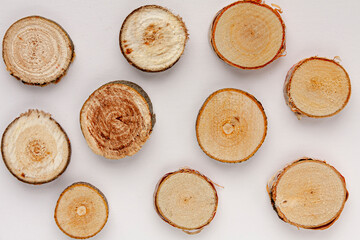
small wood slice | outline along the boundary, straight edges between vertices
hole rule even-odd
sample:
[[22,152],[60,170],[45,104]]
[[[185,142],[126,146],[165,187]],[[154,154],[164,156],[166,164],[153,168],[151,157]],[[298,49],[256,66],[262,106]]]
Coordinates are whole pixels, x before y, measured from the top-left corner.
[[233,3],[220,10],[215,17],[211,26],[210,42],[214,50],[218,57],[227,63],[235,67],[245,69],[255,69],[262,68],[281,56],[285,49],[285,25],[277,9],[274,9],[260,1],[250,0],[246,0]]
[[344,207],[344,205],[348,197],[348,193],[344,177],[333,167],[322,161],[309,158],[303,158],[292,163],[281,170],[270,180],[267,187],[272,204],[274,209],[282,220],[295,226],[308,229],[325,229],[331,226],[339,217]]
[[65,189],[61,194],[57,202],[54,216],[56,223],[60,229],[62,231],[67,235],[73,238],[80,239],[90,238],[100,232],[107,222],[109,211],[107,200],[102,192],[91,184],[83,182],[79,182],[73,184]]
[[199,112],[196,124],[196,131],[198,143],[204,152],[210,157],[218,161],[232,163],[241,162],[250,158],[261,146],[265,138],[267,130],[267,119],[261,103],[257,101],[255,97],[248,93],[237,89],[228,88],[219,90],[210,95],[205,102]]
[[70,142],[65,132],[57,122],[51,118],[51,115],[39,110],[31,110],[22,114],[11,123],[6,129],[2,136],[1,149],[3,159],[6,166],[13,175],[21,181],[32,184],[40,184],[49,182],[55,179],[63,173],[69,164],[71,152]]
[[121,51],[129,63],[140,70],[148,72],[158,72],[163,71],[173,66],[180,58],[184,50],[188,35],[187,30],[184,23],[180,17],[175,15],[167,9],[163,7],[155,5],[147,5],[136,9],[127,16],[122,25],[119,38]]
[[150,135],[155,123],[155,117],[150,99],[144,90],[139,86],[134,83],[127,81],[113,81],[102,86],[94,92],[91,95],[84,104],[81,110],[80,117],[81,128],[84,136],[90,148],[97,154],[110,159],[120,159],[134,154],[139,151]]
[[297,115],[299,119],[303,116],[318,118],[329,117],[334,115],[341,111],[345,107],[349,100],[351,92],[351,85],[349,76],[343,67],[339,63],[329,59],[316,57],[312,57],[303,60],[293,66],[287,74],[284,86],[284,94],[286,102],[293,112]]
[[216,190],[212,182],[208,178],[196,171],[191,169],[180,169],[180,170],[166,174],[159,182],[155,191],[155,196],[154,198],[156,210],[160,217],[166,222],[175,227],[183,230],[188,233],[192,233],[194,230],[196,234],[212,221],[216,213],[218,202],[218,198]]
[[61,26],[51,20],[38,16],[30,16],[19,20],[9,27],[5,35],[3,41],[3,58],[8,71],[12,75],[26,84],[44,86],[50,83],[57,83],[65,74],[74,56],[74,46],[69,36]]

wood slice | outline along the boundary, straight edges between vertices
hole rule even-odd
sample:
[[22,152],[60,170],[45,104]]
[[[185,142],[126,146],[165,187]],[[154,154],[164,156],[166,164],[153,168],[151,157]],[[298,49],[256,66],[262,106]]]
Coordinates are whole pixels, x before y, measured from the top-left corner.
[[29,16],[19,20],[10,26],[5,35],[3,41],[3,58],[8,71],[12,75],[26,84],[44,86],[50,83],[57,83],[65,74],[74,57],[74,46],[69,36],[61,26],[51,20],[38,16]]
[[139,86],[134,83],[127,81],[113,81],[102,86],[91,94],[82,107],[80,115],[80,123],[83,134],[89,146],[93,152],[106,158],[113,159],[120,159],[134,154],[139,151],[150,135],[155,123],[155,117],[150,99],[144,90]]
[[333,60],[317,57],[312,57],[303,60],[293,66],[287,74],[284,86],[284,94],[286,102],[293,112],[300,118],[303,116],[318,118],[329,117],[334,115],[341,111],[346,105],[349,100],[351,92],[351,85],[349,76],[343,67],[338,63]]
[[229,5],[220,10],[215,17],[211,26],[210,42],[214,50],[218,57],[227,63],[235,67],[245,69],[255,69],[262,68],[281,56],[285,49],[285,25],[279,13],[278,9],[274,9],[260,1],[249,0],[235,2]]
[[156,211],[163,220],[169,224],[175,227],[183,230],[187,233],[198,233],[207,225],[212,221],[216,213],[218,202],[218,198],[216,190],[212,182],[208,178],[196,171],[191,169],[180,169],[180,170],[166,174],[159,182],[156,188],[154,199]]
[[1,149],[3,159],[6,166],[13,175],[21,181],[32,184],[41,184],[49,182],[55,179],[63,173],[69,164],[71,152],[70,142],[65,132],[57,122],[51,118],[51,115],[39,110],[29,110],[18,117],[8,126],[2,136]]
[[184,50],[188,35],[187,30],[184,23],[180,17],[175,15],[167,9],[163,7],[155,5],[147,5],[139,8],[130,13],[124,21],[120,31],[119,41],[121,50],[124,56],[131,65],[143,71],[150,72],[158,72],[163,71],[173,66],[180,58]]
[[262,144],[265,138],[267,130],[267,119],[263,108],[261,104],[255,97],[248,93],[237,89],[228,88],[219,90],[210,95],[205,102],[199,112],[196,124],[196,133],[198,142],[202,150],[210,157],[216,160],[223,162],[233,163],[245,161],[255,154]]
[[303,158],[292,163],[281,170],[270,180],[267,187],[272,204],[274,209],[282,220],[295,226],[308,229],[325,229],[331,226],[339,217],[344,207],[344,205],[348,197],[348,193],[344,177],[333,167],[323,161],[307,158]]
[[106,224],[108,218],[109,210],[108,204],[106,198],[102,192],[91,184],[84,182],[77,182],[66,188],[61,194],[56,205],[54,216],[56,223],[62,232],[73,238],[80,239],[90,238],[100,232]]

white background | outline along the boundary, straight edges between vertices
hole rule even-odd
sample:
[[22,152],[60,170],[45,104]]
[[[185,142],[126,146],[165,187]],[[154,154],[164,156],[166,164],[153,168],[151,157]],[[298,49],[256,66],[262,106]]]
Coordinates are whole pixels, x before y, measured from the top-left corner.
[[[76,57],[67,74],[57,85],[51,85],[43,88],[25,85],[9,75],[2,60],[0,64],[0,133],[4,131],[8,124],[21,113],[30,108],[37,108],[51,113],[69,135],[73,150],[70,164],[64,174],[53,182],[38,186],[34,186],[20,182],[9,173],[4,164],[0,162],[0,239],[38,239],[68,239],[58,228],[53,218],[54,208],[59,195],[67,186],[77,181],[86,181],[98,187],[107,197],[110,207],[110,214],[106,226],[94,239],[290,239],[358,239],[359,229],[360,198],[359,149],[360,118],[359,79],[360,75],[359,46],[360,1],[316,0],[273,0],[285,11],[282,15],[287,28],[287,56],[277,60],[263,69],[250,71],[240,70],[227,65],[217,58],[209,45],[208,36],[209,26],[216,12],[233,1],[225,0],[135,0],[75,0],[34,0],[30,1],[0,0],[0,34],[2,38],[9,26],[18,19],[31,15],[40,15],[58,22],[69,34],[75,45]],[[153,133],[140,152],[134,156],[119,160],[107,160],[92,153],[82,135],[79,123],[79,112],[85,100],[99,86],[111,80],[130,80],[142,86],[152,100],[157,119]],[[345,177],[350,195],[340,218],[331,228],[323,231],[301,230],[281,221],[272,209],[265,187],[269,178],[286,164],[304,156],[325,160],[337,168]],[[197,113],[205,99],[214,91],[226,87],[238,88],[253,94],[263,105],[268,118],[268,132],[264,143],[257,153],[246,162],[238,164],[223,164],[207,157],[198,146],[195,134],[195,124]],[[190,37],[183,56],[175,66],[163,73],[144,73],[129,65],[120,52],[118,41],[119,30],[125,17],[134,9],[144,4],[158,4],[166,7],[182,17],[189,31]],[[286,73],[291,66],[300,60],[315,55],[331,58],[339,56],[352,81],[352,95],[346,108],[336,116],[326,119],[303,119],[299,121],[286,105],[282,93],[282,88]],[[185,166],[194,168],[225,188],[218,188],[219,202],[218,211],[213,221],[199,235],[189,236],[163,222],[153,208],[153,193],[158,180],[166,173]]]

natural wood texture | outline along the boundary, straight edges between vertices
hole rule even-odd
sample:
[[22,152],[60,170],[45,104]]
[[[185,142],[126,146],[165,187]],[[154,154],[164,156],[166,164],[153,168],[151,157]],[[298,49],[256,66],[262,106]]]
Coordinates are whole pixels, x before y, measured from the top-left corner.
[[334,60],[317,57],[312,57],[303,60],[294,65],[287,74],[284,86],[284,94],[286,102],[293,112],[297,115],[299,119],[304,116],[316,118],[329,117],[334,115],[341,111],[346,105],[349,100],[351,92],[351,85],[349,76],[343,67]]
[[237,89],[228,88],[219,90],[210,95],[205,102],[199,112],[196,124],[196,133],[198,142],[203,151],[210,157],[219,161],[232,163],[245,161],[255,154],[262,144],[265,138],[267,130],[267,119],[261,103],[257,101],[255,97],[248,93]]
[[344,205],[348,197],[348,193],[344,177],[333,167],[322,161],[309,158],[303,158],[292,163],[281,170],[270,180],[267,187],[272,204],[274,209],[282,220],[298,227],[309,229],[325,229],[331,226],[339,217],[344,207]]
[[51,20],[38,16],[30,16],[21,19],[14,23],[7,31],[3,40],[3,58],[7,68],[11,75],[20,80],[26,84],[44,86],[50,83],[57,83],[65,74],[74,56],[74,46],[69,36],[61,26]]
[[196,171],[191,169],[180,169],[180,170],[166,174],[159,182],[156,188],[154,198],[156,210],[160,217],[166,222],[175,227],[180,229],[189,234],[198,233],[207,225],[212,221],[216,213],[218,202],[218,198],[216,190],[212,182],[208,178]]
[[248,0],[233,3],[220,10],[215,17],[211,26],[210,41],[213,48],[218,57],[232,66],[244,69],[255,69],[262,68],[281,56],[285,50],[285,25],[279,13],[279,9],[274,9],[260,1]]
[[180,58],[184,50],[188,35],[187,30],[184,23],[180,17],[176,16],[167,9],[163,7],[155,5],[146,5],[134,10],[134,11],[127,16],[122,25],[119,38],[121,51],[129,63],[140,70],[148,72],[156,72],[163,71],[173,66]]
[[8,126],[2,136],[1,149],[3,159],[6,166],[13,175],[21,181],[32,184],[40,184],[49,182],[55,179],[63,173],[69,164],[71,152],[70,142],[65,132],[57,122],[51,118],[51,115],[39,110],[29,110],[18,117]]
[[56,206],[54,216],[56,223],[60,229],[62,231],[67,235],[73,238],[80,239],[90,238],[101,231],[107,222],[109,211],[107,200],[102,192],[91,184],[83,182],[77,182],[68,187],[63,191],[58,200]]
[[80,113],[80,123],[83,134],[90,148],[97,154],[110,159],[118,159],[133,155],[138,152],[149,137],[155,124],[155,117],[150,99],[144,90],[139,86],[134,83],[126,81],[116,81],[105,84],[95,91],[94,91],[84,104]]

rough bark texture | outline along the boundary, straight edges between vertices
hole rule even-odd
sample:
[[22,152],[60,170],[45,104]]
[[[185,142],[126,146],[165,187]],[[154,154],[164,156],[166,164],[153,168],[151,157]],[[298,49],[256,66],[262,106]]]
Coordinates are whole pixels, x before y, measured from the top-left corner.
[[244,161],[253,156],[263,143],[265,139],[267,131],[267,118],[261,103],[255,97],[248,93],[237,89],[227,88],[216,91],[209,96],[204,103],[199,112],[196,123],[196,134],[199,145],[204,152],[210,157],[216,160],[227,163],[235,163]]
[[[30,16],[21,19],[11,25],[4,36],[2,54],[6,66],[11,75],[25,84],[40,86],[45,86],[51,83],[58,83],[66,73],[75,56],[74,49],[74,45],[70,37],[62,27],[53,21],[39,16]],[[32,26],[31,30],[26,30],[25,27]],[[62,54],[59,49],[66,54]],[[51,45],[55,42],[56,46]],[[59,35],[51,35],[54,33]]]
[[[164,71],[172,67],[180,58],[185,48],[186,42],[188,39],[188,31],[181,17],[174,15],[172,12],[165,8],[157,5],[148,5],[137,8],[127,16],[122,25],[119,36],[119,43],[121,51],[129,64],[145,72],[159,72]],[[128,26],[135,25],[142,19],[140,14],[154,11],[153,19],[147,20],[136,29],[142,37],[142,39],[135,39],[136,36],[132,39],[125,36]],[[162,19],[156,16],[156,11],[160,11],[168,15],[170,19]],[[182,50],[173,56],[165,56],[171,51],[177,47],[178,47]],[[169,45],[167,44],[177,37],[183,39],[175,43]],[[163,64],[153,63],[154,64],[149,63],[154,59],[163,62]],[[135,57],[133,55],[138,53],[136,52],[141,52],[141,56]],[[175,29],[177,29],[178,35],[174,35]],[[169,60],[161,59],[163,56]],[[136,18],[132,16],[139,14]],[[142,28],[144,24],[144,30]]]
[[[339,217],[344,207],[345,203],[348,198],[348,194],[344,177],[333,167],[329,165],[324,161],[316,160],[309,158],[303,158],[295,161],[276,173],[269,181],[267,185],[267,189],[273,209],[275,210],[278,215],[280,219],[295,226],[299,228],[311,229],[316,230],[321,230],[329,228]],[[302,196],[292,196],[291,198],[283,200],[281,196],[277,193],[277,188],[285,173],[291,169],[294,166],[303,163],[308,162],[321,164],[332,171],[342,183],[344,192],[343,201],[341,207],[337,210],[336,214],[326,221],[320,224],[316,225],[305,225],[293,220],[294,221],[289,220],[287,215],[283,213],[281,209],[283,204],[287,204],[291,205],[295,209],[300,211],[303,207],[302,214],[306,214],[306,207],[310,207],[314,204],[323,204],[321,207],[325,209],[328,207],[327,203],[333,199],[327,199],[322,196],[315,195],[322,190],[315,184],[302,182],[307,179],[302,179],[297,182],[299,188],[303,188],[310,191],[310,197],[307,198],[305,202],[299,202],[298,197],[304,197]],[[334,191],[329,184],[324,191]],[[325,213],[328,212],[332,211],[332,209],[326,209]],[[325,177],[320,174],[318,178]],[[291,191],[292,187],[288,187],[289,191]],[[305,215],[301,217],[313,217],[311,216],[305,216]],[[313,211],[311,215],[315,214]],[[332,198],[335,199],[334,195]],[[279,203],[279,198],[281,200]]]
[[[212,47],[219,58],[230,65],[238,68],[251,70],[256,69],[262,68],[266,66],[272,62],[280,57],[285,56],[284,53],[286,49],[285,36],[285,25],[280,15],[282,11],[276,8],[274,9],[260,1],[252,0],[246,0],[242,1],[238,1],[227,6],[222,9],[215,15],[214,19],[211,24],[210,29],[210,42]],[[260,64],[256,64],[252,66],[248,66],[244,63],[236,63],[228,58],[227,56],[224,56],[224,54],[228,55],[229,54],[220,51],[216,43],[215,36],[217,28],[218,23],[224,13],[233,7],[245,6],[249,4],[269,10],[276,16],[281,26],[282,30],[281,43],[275,54],[273,54],[271,59],[269,59],[265,62]],[[240,35],[247,36],[250,43],[255,43],[259,39],[262,33],[258,32],[258,28],[254,26],[253,27],[245,25],[244,28],[248,27],[247,32],[249,33],[240,34],[238,33],[234,34],[234,37],[239,37]],[[257,58],[262,54],[249,51],[246,55],[250,55]],[[259,18],[255,17],[254,21],[250,21],[250,25],[255,23]],[[224,33],[228,37],[231,39],[231,33]],[[259,41],[258,44],[263,44],[265,41]],[[235,27],[236,24],[242,24],[241,23],[235,23],[231,26]],[[269,46],[265,46],[264,49],[269,49]],[[264,22],[258,24],[267,24],[265,20]],[[232,49],[236,49],[235,45]],[[249,46],[249,43],[245,44]]]
[[[166,222],[172,226],[181,229],[188,234],[196,234],[198,233],[213,220],[217,210],[218,198],[216,190],[212,181],[197,171],[191,169],[185,168],[177,171],[168,173],[163,176],[158,183],[155,190],[154,195],[154,202],[156,211],[161,218]],[[168,216],[163,212],[159,203],[159,194],[160,190],[166,183],[169,178],[173,177],[178,174],[186,174],[178,178],[179,183],[183,183],[179,185],[179,188],[171,188],[171,192],[169,194],[171,199],[173,198],[171,194],[178,196],[179,200],[176,196],[175,199],[181,206],[182,202],[184,205],[192,203],[190,202],[199,196],[192,195],[190,189],[182,189],[186,184],[187,186],[186,180],[187,174],[192,175],[199,177],[204,181],[205,185],[209,185],[211,189],[211,195],[215,198],[211,201],[206,204],[214,204],[213,210],[206,222],[194,227],[194,226],[191,227],[181,226],[177,223],[173,222],[171,218],[175,218],[177,209],[172,208],[174,212],[174,215]],[[197,215],[196,211],[201,211],[200,208],[195,208],[190,217],[184,212],[187,222],[193,222]],[[207,193],[201,191],[196,194],[203,195]],[[184,193],[181,191],[184,190]]]
[[148,96],[142,88],[134,83],[126,81],[113,81],[102,86],[93,93],[84,104],[80,113],[80,121],[83,134],[90,148],[97,154],[110,159],[118,159],[135,154],[139,150],[149,137],[155,124],[155,116],[151,102]]
[[[299,119],[304,116],[308,117],[317,118],[330,117],[335,115],[341,111],[345,107],[349,100],[351,93],[351,85],[349,76],[345,69],[338,63],[334,60],[329,59],[325,58],[315,57],[309,57],[311,58],[304,59],[299,62],[292,67],[288,72],[285,79],[283,91],[286,103]],[[296,73],[296,71],[307,63],[313,61],[324,61],[330,63],[342,70],[347,79],[348,88],[348,92],[344,101],[342,105],[336,110],[331,113],[324,115],[315,114],[306,112],[306,109],[301,109],[295,104],[294,97],[291,95],[292,81],[293,78]],[[329,80],[322,75],[323,79],[315,75],[316,73],[314,70],[313,83],[311,87],[303,90],[305,95],[312,92],[319,91],[319,89],[323,91],[328,90],[323,86],[326,84],[336,85],[326,81],[331,81],[332,79]],[[327,93],[327,95],[331,97],[331,95],[336,93],[342,86],[337,87],[339,88]],[[309,94],[308,95],[307,99],[311,100],[315,103],[317,99],[311,99],[315,98]],[[316,69],[319,71],[326,71],[326,69]],[[327,73],[330,75],[336,75],[329,72]]]
[[[84,182],[76,182],[66,188],[61,194],[58,200],[55,208],[54,217],[56,223],[61,231],[70,237],[77,239],[84,239],[92,237],[99,233],[103,228],[107,221],[109,213],[109,209],[107,200],[104,194],[97,188],[91,184]],[[73,199],[74,201],[67,205],[60,205],[61,200],[67,193],[70,190],[76,193],[77,187],[81,187],[84,186],[90,189],[97,194],[99,199],[87,199],[87,196],[83,192],[79,192],[79,196]],[[98,220],[94,218],[101,216],[102,215],[96,212],[100,211],[104,208],[98,208],[98,210],[96,205],[99,201],[105,208],[106,213],[101,213],[106,215],[105,219],[100,219],[101,225],[97,224],[96,229],[92,229],[91,223]],[[64,209],[58,209],[64,206],[69,207],[66,212],[71,215],[65,217],[67,219],[59,219],[63,216],[59,216],[60,212]],[[73,229],[70,228],[71,232],[64,229],[65,228],[71,226]],[[81,235],[79,234],[75,234],[75,232],[80,233],[78,232],[83,231]],[[63,200],[67,202],[67,199]]]
[[[3,133],[1,145],[1,151],[4,163],[12,175],[22,182],[36,185],[51,182],[60,176],[66,169],[70,161],[71,153],[71,146],[68,136],[59,123],[54,120],[51,115],[39,110],[33,110],[31,109],[21,115],[10,123]],[[65,141],[66,155],[61,159],[55,160],[62,149],[54,149],[51,151],[48,146],[49,142],[45,142],[41,140],[42,136],[38,133],[42,130],[47,131],[50,133],[58,132]],[[21,135],[28,131],[33,131],[30,136],[23,136],[25,143],[11,143],[9,139],[13,138],[19,128],[23,128],[20,134]],[[22,123],[18,121],[35,116],[38,121],[35,121],[36,125],[30,125],[26,129],[25,125],[28,124],[26,120]],[[51,122],[51,123],[55,129],[49,131],[43,122]],[[22,151],[27,150],[27,156],[19,155]],[[55,162],[57,162],[60,161],[60,166],[55,166]]]

